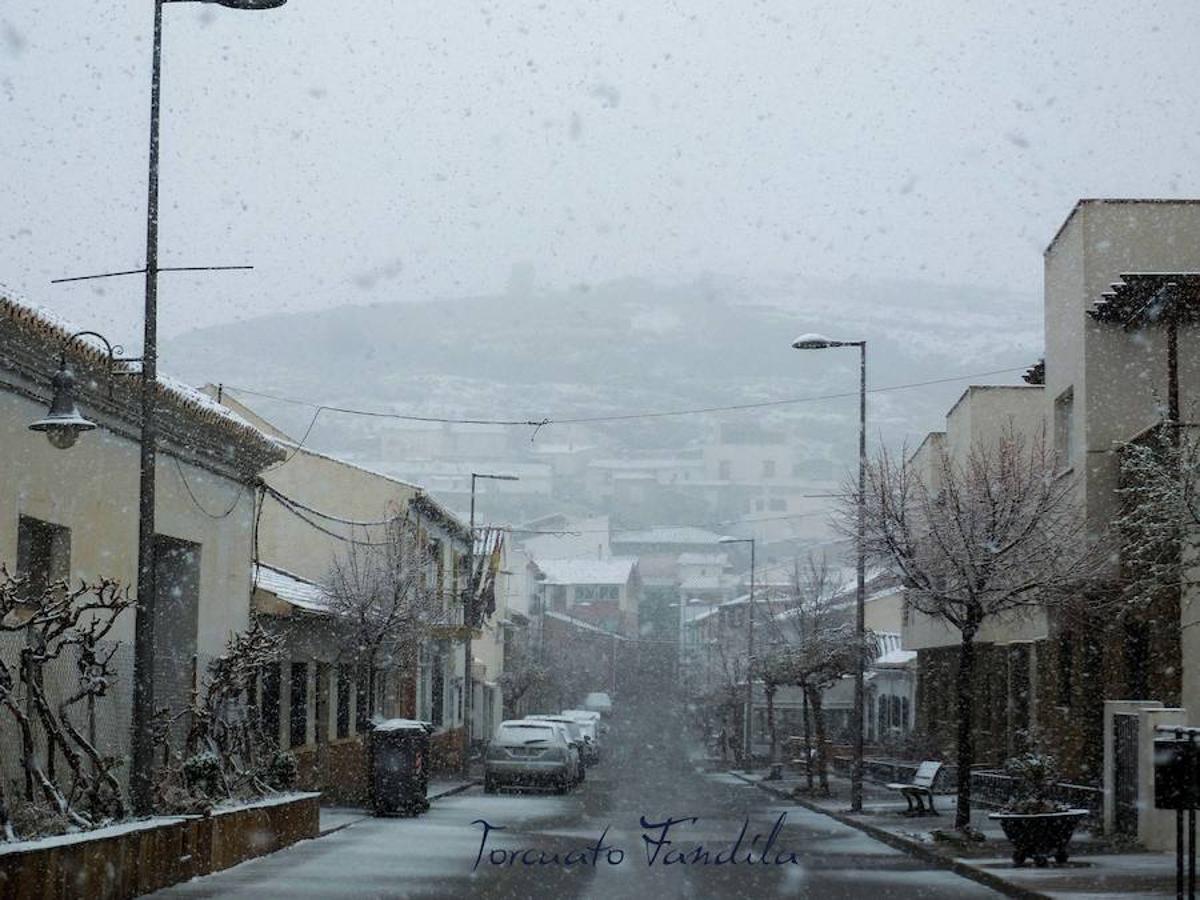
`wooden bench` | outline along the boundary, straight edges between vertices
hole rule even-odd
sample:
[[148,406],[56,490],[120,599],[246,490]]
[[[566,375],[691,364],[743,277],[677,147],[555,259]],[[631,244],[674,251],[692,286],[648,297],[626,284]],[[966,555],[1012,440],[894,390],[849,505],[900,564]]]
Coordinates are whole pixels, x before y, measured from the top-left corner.
[[[932,787],[942,767],[942,763],[933,761],[923,761],[918,768],[911,783],[890,783],[885,787],[900,792],[904,797],[908,805],[907,814],[916,816],[937,815],[933,800]],[[924,803],[928,799],[928,808]]]

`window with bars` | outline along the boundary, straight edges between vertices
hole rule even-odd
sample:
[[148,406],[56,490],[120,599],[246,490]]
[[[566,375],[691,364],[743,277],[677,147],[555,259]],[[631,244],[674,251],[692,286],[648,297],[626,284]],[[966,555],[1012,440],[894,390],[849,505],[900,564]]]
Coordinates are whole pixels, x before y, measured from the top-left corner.
[[294,747],[303,746],[307,741],[308,709],[308,665],[302,662],[292,662],[290,668],[289,746]]

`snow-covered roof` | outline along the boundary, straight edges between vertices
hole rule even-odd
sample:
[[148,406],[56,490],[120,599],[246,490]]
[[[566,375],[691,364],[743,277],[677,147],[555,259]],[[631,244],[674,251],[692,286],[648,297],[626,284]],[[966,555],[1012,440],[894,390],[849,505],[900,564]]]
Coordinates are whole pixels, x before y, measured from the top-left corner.
[[328,598],[324,590],[318,584],[274,566],[258,563],[255,567],[254,578],[257,589],[271,593],[280,600],[305,611],[326,614],[330,611]]
[[410,730],[415,731],[430,732],[433,728],[431,723],[417,720],[403,718],[383,719],[373,720],[371,724],[374,731],[382,732],[405,731]]
[[620,640],[629,640],[625,636],[618,633],[609,631],[593,624],[561,612],[550,610],[546,610],[545,615],[546,617],[567,623],[578,629],[601,634],[613,639]]
[[687,552],[679,554],[678,561],[678,565],[718,565],[724,567],[729,565],[729,560],[727,554],[723,553],[708,553]]
[[696,459],[663,459],[598,459],[589,463],[589,468],[619,470],[666,470],[682,468],[694,468],[703,466],[702,460]]
[[612,539],[613,543],[648,544],[674,544],[695,545],[718,544],[723,536],[695,526],[674,527],[667,526],[635,531],[616,533]]
[[[4,285],[0,285],[0,315],[9,319],[40,342],[49,342],[54,348],[54,353],[47,358],[49,364],[56,365],[59,348],[64,349],[70,357],[101,367],[108,366],[108,352],[92,338],[86,337],[70,341],[82,329],[50,309],[28,300]],[[221,427],[262,447],[276,447],[275,442],[247,420],[194,387],[159,371],[157,381],[160,395],[177,407],[182,407],[194,420]],[[114,363],[116,372],[135,373],[140,372],[140,362],[124,361],[117,357]],[[283,457],[280,449],[276,455]]]
[[912,663],[917,657],[917,651],[899,649],[892,650],[878,657],[873,664],[875,666],[903,666]]
[[545,583],[562,585],[585,584],[623,584],[628,581],[637,562],[635,558],[614,557],[606,560],[588,559],[550,559],[538,561],[537,566],[546,576]]

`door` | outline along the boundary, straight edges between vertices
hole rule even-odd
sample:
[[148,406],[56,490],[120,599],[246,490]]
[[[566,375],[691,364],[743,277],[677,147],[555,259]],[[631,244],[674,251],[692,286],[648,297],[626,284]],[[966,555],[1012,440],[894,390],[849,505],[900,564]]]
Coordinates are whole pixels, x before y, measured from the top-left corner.
[[[200,544],[156,535],[155,552],[156,585],[154,615],[154,700],[156,708],[169,707],[172,716],[190,708],[195,674],[200,584]],[[177,742],[187,734],[187,716],[177,718],[173,734]]]
[[1113,718],[1114,771],[1113,775],[1114,795],[1114,829],[1117,834],[1136,837],[1138,820],[1138,719],[1136,715],[1116,714]]

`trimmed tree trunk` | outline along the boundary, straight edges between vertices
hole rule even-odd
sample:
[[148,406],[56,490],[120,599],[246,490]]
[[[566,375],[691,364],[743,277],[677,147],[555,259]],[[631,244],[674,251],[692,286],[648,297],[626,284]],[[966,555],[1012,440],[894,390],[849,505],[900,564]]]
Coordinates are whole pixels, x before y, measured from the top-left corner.
[[767,721],[770,745],[769,762],[774,763],[778,761],[777,747],[778,743],[774,702],[777,686],[768,682],[764,687],[767,705]]
[[807,686],[801,685],[802,691],[802,709],[805,762],[805,769],[808,792],[812,793],[814,780],[812,763],[813,763],[810,726],[810,715]]
[[978,625],[972,623],[963,629],[961,635],[957,684],[957,807],[955,825],[956,829],[963,829],[970,823],[971,811],[971,770],[974,760],[973,721],[973,685],[976,658],[974,640]]
[[827,759],[827,747],[821,695],[821,691],[811,687],[807,689],[815,727],[817,747],[816,759],[820,788],[822,793],[827,795],[829,791]]

